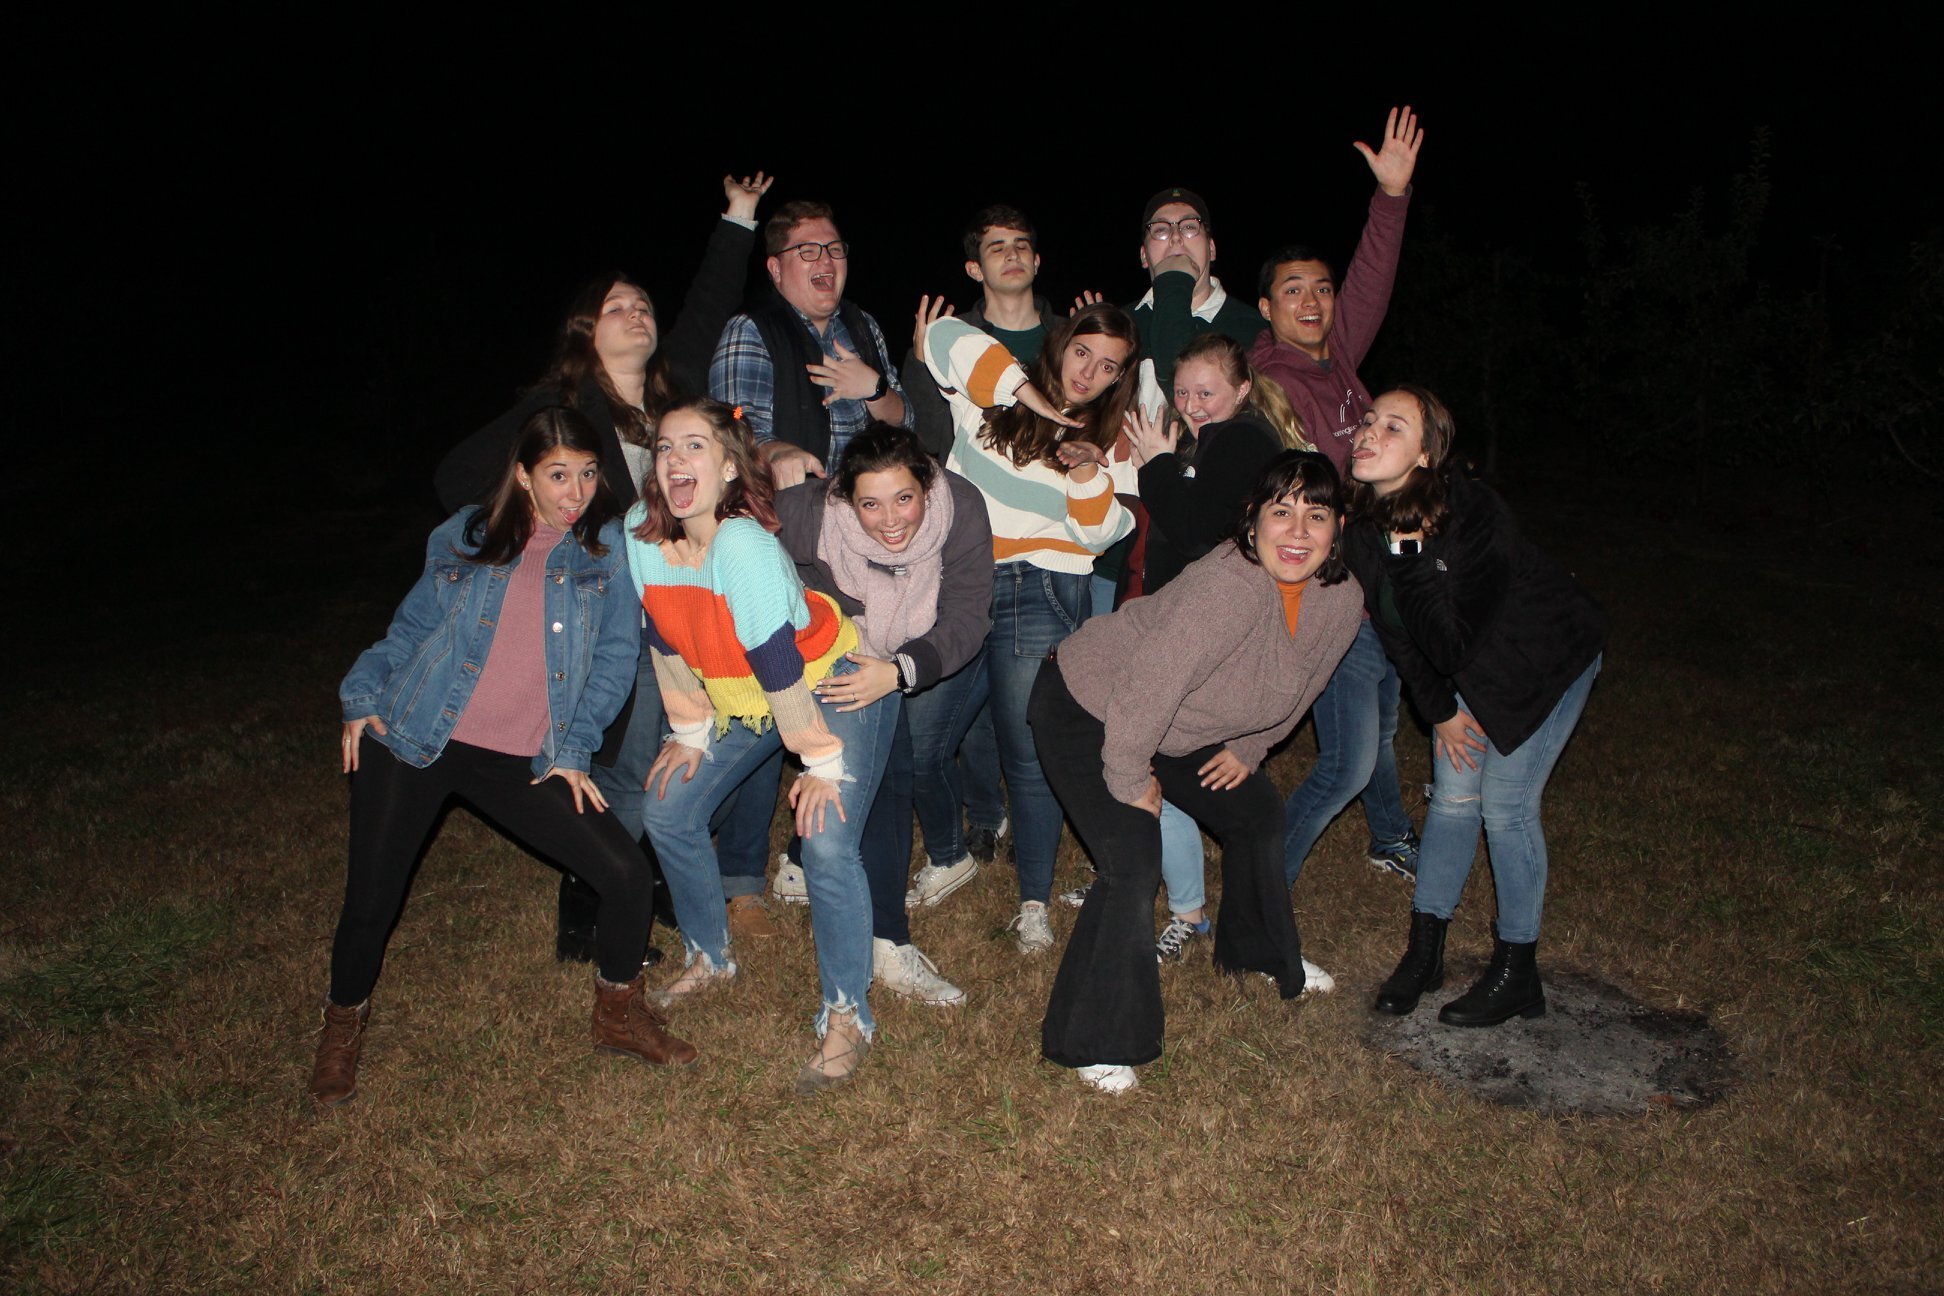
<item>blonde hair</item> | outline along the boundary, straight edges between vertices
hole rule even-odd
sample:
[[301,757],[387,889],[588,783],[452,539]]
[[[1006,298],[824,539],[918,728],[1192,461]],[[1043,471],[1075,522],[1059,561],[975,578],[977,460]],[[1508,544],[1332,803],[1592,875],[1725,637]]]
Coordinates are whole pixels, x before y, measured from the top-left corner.
[[[1301,420],[1280,384],[1266,377],[1251,365],[1241,344],[1226,334],[1211,332],[1196,336],[1176,357],[1176,369],[1191,360],[1203,360],[1216,364],[1231,385],[1238,387],[1247,381],[1250,390],[1240,407],[1254,414],[1276,432],[1285,449],[1314,451],[1318,448],[1307,438]],[[1183,413],[1171,404],[1166,411],[1168,419],[1178,421],[1185,427],[1191,426]],[[1192,462],[1192,450],[1185,454],[1177,452],[1184,462]]]

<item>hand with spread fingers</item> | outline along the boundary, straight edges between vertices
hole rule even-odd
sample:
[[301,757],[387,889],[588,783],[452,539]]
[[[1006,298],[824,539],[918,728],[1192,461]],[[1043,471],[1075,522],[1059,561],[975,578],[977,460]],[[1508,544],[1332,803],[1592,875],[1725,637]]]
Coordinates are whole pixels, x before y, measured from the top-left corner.
[[1374,151],[1360,140],[1353,145],[1364,157],[1379,185],[1391,197],[1402,197],[1408,190],[1424,135],[1410,106],[1406,105],[1401,109],[1394,107],[1389,114],[1380,150]]
[[833,340],[834,354],[826,353],[824,364],[813,363],[806,366],[812,382],[829,390],[823,401],[826,407],[839,399],[866,400],[877,390],[881,375],[868,365],[855,353]]
[[609,805],[590,775],[583,771],[555,768],[540,778],[531,781],[536,786],[547,778],[559,778],[568,784],[572,792],[577,813],[585,813],[586,804],[591,803],[597,811],[606,811]]
[[826,812],[832,809],[840,821],[848,822],[838,785],[821,777],[805,773],[800,776],[791,787],[789,801],[794,813],[795,830],[801,837],[823,832]]
[[896,691],[898,686],[896,665],[890,661],[852,652],[846,654],[847,660],[859,667],[856,671],[827,677],[815,687],[815,693],[821,703],[834,704],[839,713],[859,710]]

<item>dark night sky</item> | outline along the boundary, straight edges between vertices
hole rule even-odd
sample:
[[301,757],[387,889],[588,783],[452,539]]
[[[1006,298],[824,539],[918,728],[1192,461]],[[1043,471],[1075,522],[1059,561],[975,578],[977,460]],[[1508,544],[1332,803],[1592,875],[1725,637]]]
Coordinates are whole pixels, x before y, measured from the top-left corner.
[[[15,246],[26,390],[10,407],[14,445],[56,450],[84,429],[119,446],[107,489],[241,452],[280,470],[365,465],[360,489],[418,491],[440,447],[499,411],[539,369],[568,291],[585,274],[619,265],[643,275],[665,310],[677,301],[720,202],[719,176],[764,167],[782,178],[771,198],[825,197],[856,247],[850,285],[901,351],[919,291],[971,300],[956,242],[965,215],[995,198],[1024,206],[1040,223],[1048,291],[1095,288],[1126,301],[1143,289],[1133,230],[1142,198],[1165,183],[1198,187],[1213,204],[1223,278],[1242,287],[1271,243],[1300,238],[1344,256],[1354,241],[1371,182],[1350,141],[1376,138],[1391,103],[1414,103],[1428,132],[1412,213],[1470,248],[1509,247],[1570,268],[1581,219],[1574,184],[1588,182],[1613,220],[1670,214],[1697,183],[1723,188],[1758,125],[1772,130],[1774,275],[1828,234],[1850,248],[1900,244],[1939,220],[1935,184],[1917,171],[1936,150],[1904,79],[1868,70],[1911,38],[1891,28],[1788,38],[1765,49],[1746,33],[1642,22],[1638,9],[1531,24],[1292,32],[1287,5],[1178,11],[1154,34],[1097,39],[1104,10],[1054,4],[1037,32],[1006,22],[892,47],[863,34],[913,26],[745,13],[732,26],[753,52],[725,58],[722,33],[669,35],[649,12],[638,32],[514,33],[496,50],[327,29],[288,39],[229,32],[258,52],[133,55],[150,33],[126,32],[128,68],[106,91],[70,83],[57,54],[43,71],[59,93],[23,141],[29,237]],[[992,50],[1011,61],[998,83],[1043,106],[1004,108],[976,61]],[[863,86],[828,74],[853,49],[881,70]],[[202,48],[189,32],[155,49]]]

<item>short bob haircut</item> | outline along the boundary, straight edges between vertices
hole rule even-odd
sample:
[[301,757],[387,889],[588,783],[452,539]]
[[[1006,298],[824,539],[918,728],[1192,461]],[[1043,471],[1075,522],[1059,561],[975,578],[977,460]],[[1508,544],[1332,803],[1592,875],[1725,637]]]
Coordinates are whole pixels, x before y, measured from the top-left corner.
[[923,491],[932,489],[939,470],[936,462],[909,428],[874,422],[845,445],[828,488],[828,497],[846,502],[852,501],[858,477],[868,473],[907,469]]
[[1337,585],[1349,572],[1340,554],[1344,514],[1342,482],[1336,469],[1328,458],[1314,451],[1285,450],[1269,462],[1245,501],[1232,539],[1237,548],[1250,563],[1260,566],[1253,535],[1256,519],[1262,509],[1274,501],[1292,498],[1330,509],[1336,519],[1338,536],[1314,578],[1323,586]]
[[1351,503],[1355,515],[1371,519],[1380,529],[1395,533],[1423,532],[1427,537],[1438,533],[1447,517],[1450,482],[1460,466],[1453,452],[1456,438],[1455,421],[1447,406],[1429,390],[1415,385],[1400,385],[1378,395],[1406,395],[1418,404],[1422,426],[1422,450],[1429,465],[1414,467],[1398,490],[1381,497],[1367,483],[1357,483]]
[[[736,477],[725,485],[714,514],[719,521],[735,517],[748,517],[773,534],[780,529],[774,506],[775,489],[773,478],[739,409],[705,397],[681,400],[665,411],[657,437],[656,453],[659,458],[669,416],[688,412],[704,420],[724,450],[727,462],[735,469]],[[683,530],[662,496],[657,474],[651,467],[639,487],[644,517],[631,533],[641,541],[652,544],[679,538]]]
[[[505,565],[522,554],[535,529],[535,511],[518,480],[518,470],[524,468],[529,474],[556,449],[588,454],[600,465],[600,442],[585,416],[569,406],[548,406],[535,411],[522,425],[499,482],[485,506],[467,524],[463,540],[473,551],[460,556],[484,565]],[[607,549],[598,538],[603,527],[621,511],[604,477],[597,475],[594,493],[571,530],[576,539],[592,556],[605,556]]]

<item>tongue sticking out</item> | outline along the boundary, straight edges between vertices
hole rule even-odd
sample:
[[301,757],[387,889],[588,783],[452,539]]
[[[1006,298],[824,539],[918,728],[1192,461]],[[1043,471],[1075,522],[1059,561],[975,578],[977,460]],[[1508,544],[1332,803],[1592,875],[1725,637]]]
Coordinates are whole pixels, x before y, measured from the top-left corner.
[[669,490],[669,503],[676,512],[684,512],[694,504],[697,491],[697,483],[693,480],[684,482],[671,482]]

